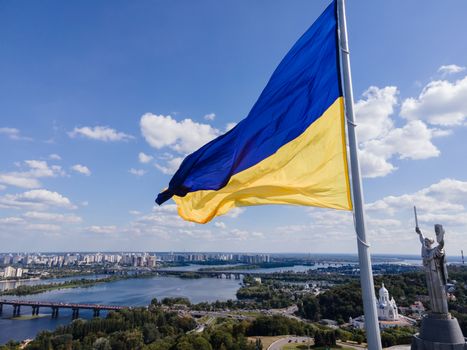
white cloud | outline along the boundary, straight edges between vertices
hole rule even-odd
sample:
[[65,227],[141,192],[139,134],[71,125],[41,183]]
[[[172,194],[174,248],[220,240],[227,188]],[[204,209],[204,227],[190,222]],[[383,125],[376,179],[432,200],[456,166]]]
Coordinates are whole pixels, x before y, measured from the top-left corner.
[[17,173],[11,173],[1,174],[0,172],[0,182],[9,185],[24,188],[36,188],[40,187],[40,183],[37,179],[28,177],[17,176]]
[[175,204],[165,204],[160,206],[158,205],[154,205],[152,209],[153,212],[166,213],[177,214],[178,210],[177,209],[177,205]]
[[[28,170],[0,173],[0,183],[13,186],[24,188],[37,188],[41,186],[39,178],[51,177],[64,176],[65,173],[60,166],[56,165],[49,166],[46,161],[32,160],[27,160],[23,163],[28,169]],[[21,163],[16,165],[21,166]]]
[[444,80],[433,81],[426,85],[418,97],[419,98],[408,98],[402,103],[401,112],[401,116],[409,120],[424,120],[433,125],[448,126],[460,125],[466,120],[467,112],[467,76],[462,79],[452,82]]
[[80,164],[76,164],[72,166],[71,169],[76,172],[90,177],[91,173],[90,169],[86,166]]
[[80,127],[82,128],[75,127],[73,131],[68,132],[69,137],[73,138],[79,136],[91,139],[103,141],[107,142],[110,141],[126,141],[134,138],[133,136],[116,130],[106,126],[102,126],[88,127]]
[[30,211],[23,214],[23,217],[28,219],[40,221],[54,222],[65,223],[77,223],[82,222],[82,218],[74,214],[68,214],[52,213],[44,212]]
[[17,194],[7,194],[3,196],[0,196],[0,207],[5,208],[17,209],[24,208],[30,208],[38,210],[43,210],[50,206],[70,209],[74,209],[76,208],[67,197],[65,197],[59,193],[43,189],[36,189]]
[[183,159],[182,157],[175,157],[164,162],[166,163],[162,165],[158,163],[155,163],[155,167],[165,174],[170,175],[174,174],[178,169],[182,163]]
[[393,164],[389,163],[387,159],[364,149],[359,150],[359,160],[362,173],[364,177],[368,178],[383,177],[389,174],[397,169]]
[[213,113],[211,113],[204,115],[204,117],[203,118],[208,121],[213,121],[216,117],[217,116]]
[[27,160],[24,162],[30,169],[28,173],[32,177],[38,178],[45,177],[49,177],[64,176],[65,174],[60,166],[56,165],[49,166],[46,161],[32,160]]
[[397,196],[388,196],[367,205],[368,211],[378,211],[386,215],[394,216],[400,211],[405,211],[411,213],[415,204],[421,215],[431,214],[444,215],[449,214],[454,220],[457,215],[464,213],[467,195],[467,182],[451,179],[444,179],[436,183],[431,185],[416,192],[409,194],[405,194]]
[[9,139],[14,140],[22,140],[31,141],[32,139],[28,137],[21,136],[20,132],[21,131],[15,128],[5,127],[1,127],[0,130],[0,135],[6,135]]
[[139,162],[142,163],[149,163],[153,158],[152,156],[148,155],[143,152],[140,152],[138,156]]
[[224,215],[225,217],[236,218],[238,217],[246,211],[246,209],[245,208],[237,207],[232,209]]
[[[447,250],[453,252],[461,245],[467,244],[465,233],[467,229],[467,215],[466,211],[467,199],[467,182],[453,179],[445,179],[426,187],[416,192],[398,195],[388,196],[367,205],[367,212],[372,218],[388,220],[387,227],[383,227],[379,224],[372,227],[372,239],[391,246],[396,238],[401,248],[406,243],[414,248],[419,243],[414,231],[413,205],[417,206],[419,225],[426,236],[433,236],[433,225],[439,223],[445,226],[447,234]],[[390,219],[397,219],[401,225],[391,225]]]
[[393,128],[388,134],[381,138],[368,141],[363,144],[363,149],[386,159],[390,159],[397,154],[402,159],[424,159],[438,156],[440,152],[431,142],[433,136],[432,131],[422,122],[417,120],[407,123],[403,128]]
[[146,174],[146,171],[142,169],[136,169],[132,168],[129,170],[129,174],[130,173],[136,176],[142,176]]
[[410,121],[401,127],[396,127],[392,118],[397,102],[398,91],[396,87],[377,88],[373,86],[363,93],[363,98],[355,104],[358,124],[357,129],[360,152],[360,160],[363,176],[368,177],[384,177],[398,168],[392,162],[393,158],[406,159],[424,159],[438,156],[440,152],[431,141],[433,137],[445,136],[446,132],[436,129],[429,129],[422,121],[416,120]]
[[227,227],[225,223],[221,221],[216,221],[215,223],[214,221],[214,226],[221,229],[226,229]]
[[362,95],[363,98],[355,103],[355,111],[357,118],[358,125],[357,130],[359,142],[364,142],[386,135],[394,126],[391,116],[397,103],[398,90],[395,86],[390,86],[382,88],[371,86]]
[[62,159],[60,155],[56,154],[50,154],[49,157],[49,159],[54,160],[60,160]]
[[466,67],[462,67],[454,64],[449,64],[451,65],[443,65],[438,69],[438,73],[441,73],[444,77],[444,75],[455,74],[463,71],[467,68]]
[[61,227],[58,225],[52,224],[38,223],[36,224],[30,224],[25,226],[25,229],[31,231],[50,232],[57,232],[61,230]]
[[225,131],[227,132],[234,128],[234,127],[238,124],[234,122],[230,122],[226,124]]
[[87,227],[85,230],[88,232],[99,234],[111,234],[119,232],[117,226],[113,225],[103,226],[97,225],[94,225]]
[[147,142],[153,147],[159,149],[166,147],[183,154],[191,153],[220,134],[218,130],[207,124],[203,124],[195,122],[190,119],[185,119],[179,122],[170,116],[156,115],[148,113],[141,117],[140,126],[142,134]]
[[195,226],[195,224],[184,220],[178,215],[177,208],[176,204],[166,204],[162,206],[154,206],[151,213],[145,214],[140,216],[132,223],[132,227],[141,233],[148,232],[153,232],[153,227],[158,227],[159,231],[158,232],[164,231],[165,232],[169,231],[174,228],[178,229],[183,228],[191,228]]
[[[448,235],[447,242],[449,251],[453,251],[456,244],[467,244],[467,238],[464,233],[467,229],[467,181],[451,179],[443,179],[436,183],[411,193],[387,196],[366,205],[367,231],[368,240],[373,247],[373,251],[388,252],[396,248],[401,253],[417,252],[419,242],[414,230],[413,205],[417,206],[419,222],[420,226],[427,236],[432,236],[433,225],[437,223],[443,224]],[[307,210],[312,219],[312,223],[308,225],[295,225],[291,227],[278,227],[277,230],[282,234],[288,234],[287,239],[296,239],[303,240],[305,236],[311,235],[311,239],[317,242],[322,239],[333,243],[326,246],[328,250],[333,248],[333,244],[346,240],[350,242],[355,239],[352,213],[341,211],[333,211],[315,208],[311,208]]]
[[0,218],[0,224],[3,225],[16,225],[23,224],[25,220],[19,217],[2,217],[4,218]]
[[229,235],[226,239],[244,240],[253,239],[263,238],[264,234],[262,232],[254,231],[250,231],[237,229],[233,229],[229,231]]

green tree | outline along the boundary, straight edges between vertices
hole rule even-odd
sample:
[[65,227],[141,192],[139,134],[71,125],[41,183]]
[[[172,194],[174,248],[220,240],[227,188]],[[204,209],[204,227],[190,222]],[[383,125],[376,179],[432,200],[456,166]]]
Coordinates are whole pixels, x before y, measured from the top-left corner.
[[107,338],[101,337],[96,340],[93,345],[93,350],[112,350],[112,348],[110,344],[110,342]]

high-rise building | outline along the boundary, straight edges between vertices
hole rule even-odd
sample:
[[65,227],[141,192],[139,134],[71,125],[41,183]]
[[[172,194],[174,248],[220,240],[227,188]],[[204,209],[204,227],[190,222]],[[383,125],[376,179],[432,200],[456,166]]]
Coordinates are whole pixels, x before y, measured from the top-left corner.
[[16,270],[16,276],[14,277],[21,278],[23,274],[23,269],[18,267]]
[[151,268],[156,267],[156,256],[148,256],[147,259],[147,266]]
[[6,266],[8,267],[4,268],[4,278],[16,277],[16,269],[10,266]]

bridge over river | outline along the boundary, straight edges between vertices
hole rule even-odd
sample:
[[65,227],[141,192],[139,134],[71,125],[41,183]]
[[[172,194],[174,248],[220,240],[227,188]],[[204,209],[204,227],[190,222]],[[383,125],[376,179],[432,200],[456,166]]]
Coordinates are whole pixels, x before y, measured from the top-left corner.
[[224,270],[225,271],[219,270],[186,270],[158,269],[157,273],[162,276],[180,276],[192,274],[204,277],[216,278],[221,279],[234,279],[239,280],[246,276],[257,277],[265,277],[271,274],[265,273],[251,272],[247,270],[241,272],[233,270],[234,271]]
[[11,300],[7,300],[3,299],[5,300],[0,300],[0,315],[3,311],[3,305],[11,305],[13,308],[13,316],[15,317],[20,316],[21,312],[21,307],[23,306],[32,308],[32,315],[38,315],[41,307],[52,308],[52,317],[58,317],[59,309],[72,309],[72,318],[75,319],[79,317],[79,310],[93,310],[94,317],[98,317],[101,310],[110,311],[126,309],[130,309],[132,307],[124,306],[93,304],[68,303],[44,301]]

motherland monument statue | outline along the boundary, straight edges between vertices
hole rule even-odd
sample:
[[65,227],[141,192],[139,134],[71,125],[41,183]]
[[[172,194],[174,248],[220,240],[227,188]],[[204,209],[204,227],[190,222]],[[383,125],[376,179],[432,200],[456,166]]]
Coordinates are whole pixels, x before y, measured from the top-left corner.
[[435,240],[431,238],[425,237],[419,227],[416,209],[414,206],[415,221],[416,225],[415,231],[418,235],[422,246],[421,252],[430,302],[430,312],[422,320],[420,332],[413,337],[411,350],[467,350],[467,342],[463,335],[459,325],[457,319],[452,317],[448,309],[447,285],[448,279],[444,246],[445,231],[441,224],[435,224],[434,228],[438,245],[434,246]]

